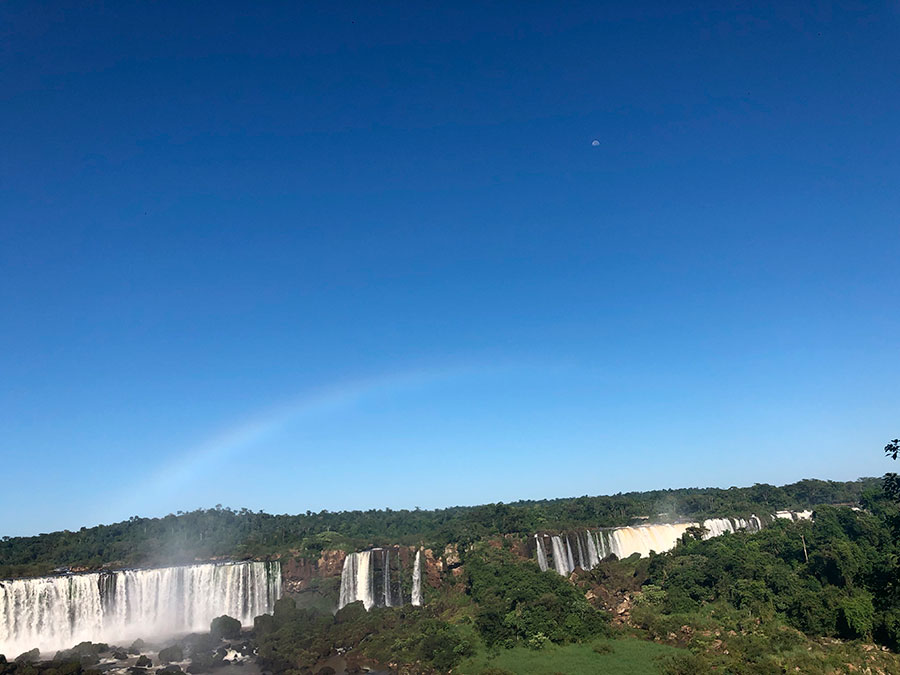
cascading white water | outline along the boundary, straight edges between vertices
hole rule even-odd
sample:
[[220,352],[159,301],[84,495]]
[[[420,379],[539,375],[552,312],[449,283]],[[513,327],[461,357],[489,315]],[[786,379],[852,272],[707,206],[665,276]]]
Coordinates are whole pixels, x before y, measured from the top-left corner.
[[[374,606],[385,607],[393,607],[404,604],[404,596],[401,583],[394,589],[391,578],[391,557],[388,549],[374,549],[347,554],[342,569],[338,610],[353,602],[362,601],[366,611]],[[412,600],[413,604],[422,604],[421,573],[421,550],[416,553],[413,574],[413,591]],[[374,563],[380,558],[380,572]],[[376,577],[380,573],[380,580]]]
[[162,637],[178,633],[208,630],[212,618],[225,614],[240,620],[243,625],[251,625],[254,617],[271,611],[281,592],[281,576],[279,563],[204,564],[180,567],[83,574],[65,576],[0,581],[0,652],[13,656],[36,647],[44,652],[70,648],[82,641],[123,642],[141,638]]
[[382,587],[382,591],[384,599],[384,604],[387,608],[392,606],[390,572],[390,551],[385,548],[382,561],[383,565]]
[[810,510],[796,512],[792,511],[778,511],[774,514],[776,518],[786,519],[794,521],[803,520],[808,520],[812,519],[813,512]]
[[555,535],[551,537],[552,557],[555,569],[559,574],[565,576],[569,574],[572,570],[568,565],[568,557],[566,554],[563,546],[561,537]]
[[727,533],[733,533],[742,530],[747,530],[753,532],[761,530],[761,524],[759,520],[756,516],[751,516],[749,520],[741,518],[722,518],[708,519],[703,521],[702,525],[707,531],[704,535],[704,539],[712,538]]
[[542,572],[548,570],[548,564],[546,555],[540,535],[535,535],[537,561]]
[[342,573],[338,608],[340,609],[353,602],[362,601],[367,611],[375,604],[374,597],[372,566],[372,551],[362,551],[348,554],[344,562]]
[[680,538],[691,524],[667,524],[617,528],[608,532],[610,552],[622,559],[637,553],[642,557],[649,557],[651,550],[660,553],[673,549]]
[[421,563],[421,549],[416,551],[416,553],[412,576],[412,587],[411,604],[414,606],[421,606],[423,603],[422,576]]
[[[613,528],[595,531],[574,532],[569,534],[549,536],[551,560],[548,560],[544,540],[547,535],[535,535],[537,563],[542,570],[552,568],[561,575],[566,576],[577,568],[591,569],[607,556],[613,554],[622,559],[638,553],[642,557],[648,557],[651,551],[662,553],[673,549],[687,529],[699,523],[675,523]],[[762,529],[762,521],[753,514],[749,519],[737,518],[708,519],[702,523],[707,530],[704,539],[744,530],[755,532]]]
[[590,568],[592,568],[599,564],[601,558],[600,557],[595,540],[590,531],[586,531],[586,543],[588,558],[587,562],[588,562]]

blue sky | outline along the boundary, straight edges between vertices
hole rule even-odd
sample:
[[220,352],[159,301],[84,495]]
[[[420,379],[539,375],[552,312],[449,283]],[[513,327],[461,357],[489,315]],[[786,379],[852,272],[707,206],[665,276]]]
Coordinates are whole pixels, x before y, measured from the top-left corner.
[[900,265],[900,7],[895,3],[728,3],[713,11],[698,3],[271,3],[108,3],[101,5],[7,2],[0,6],[0,365],[0,534],[27,534],[216,505],[295,513],[313,509],[430,507],[671,487],[790,482],[805,477],[852,479],[889,470],[879,448],[898,433]]

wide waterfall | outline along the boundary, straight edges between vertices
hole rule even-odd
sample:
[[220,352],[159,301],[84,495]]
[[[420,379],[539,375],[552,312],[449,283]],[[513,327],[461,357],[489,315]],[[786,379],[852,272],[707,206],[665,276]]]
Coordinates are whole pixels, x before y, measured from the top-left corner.
[[421,548],[416,553],[413,570],[412,579],[412,583],[411,604],[415,606],[421,606],[423,603],[422,578],[421,559]]
[[[590,569],[612,553],[621,560],[637,553],[642,557],[649,557],[651,550],[660,553],[672,550],[689,527],[697,527],[699,523],[676,523],[577,531],[556,535],[535,535],[536,558],[541,570],[553,569],[565,577],[577,568]],[[705,520],[702,525],[706,530],[704,538],[745,530],[755,532],[762,529],[762,521],[757,517],[751,515],[749,519],[737,518],[721,518]]]
[[70,648],[81,641],[126,642],[139,637],[148,638],[208,630],[212,618],[225,614],[240,620],[243,625],[251,625],[255,616],[270,612],[281,593],[281,573],[279,563],[248,562],[223,564],[204,564],[179,567],[79,574],[64,576],[0,581],[0,652],[12,657],[35,647],[44,652]]

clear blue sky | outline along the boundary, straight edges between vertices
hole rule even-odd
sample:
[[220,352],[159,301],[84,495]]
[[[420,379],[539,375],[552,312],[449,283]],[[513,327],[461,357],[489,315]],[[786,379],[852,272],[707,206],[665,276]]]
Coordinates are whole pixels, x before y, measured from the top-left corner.
[[102,3],[4,2],[0,9],[0,534],[28,534],[217,504],[292,513],[325,508],[430,507],[668,487],[781,483],[808,477],[850,479],[891,469],[879,450],[900,424],[900,6],[896,2],[850,3],[707,3]]

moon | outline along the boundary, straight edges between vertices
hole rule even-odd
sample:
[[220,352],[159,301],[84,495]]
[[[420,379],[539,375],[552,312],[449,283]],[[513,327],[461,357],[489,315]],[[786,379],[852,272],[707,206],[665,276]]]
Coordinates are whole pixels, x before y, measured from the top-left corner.
[[596,139],[591,142],[591,145],[595,147],[600,145],[600,144],[599,140],[596,140]]

